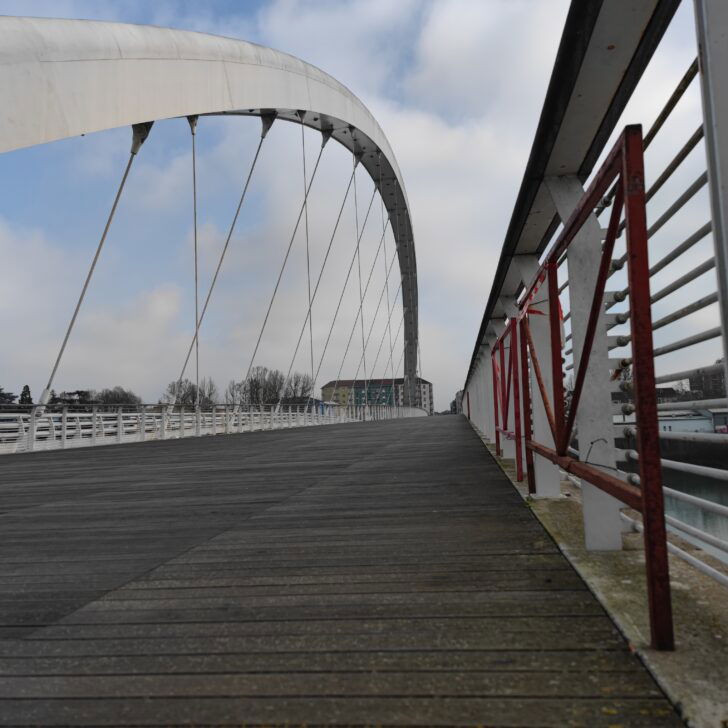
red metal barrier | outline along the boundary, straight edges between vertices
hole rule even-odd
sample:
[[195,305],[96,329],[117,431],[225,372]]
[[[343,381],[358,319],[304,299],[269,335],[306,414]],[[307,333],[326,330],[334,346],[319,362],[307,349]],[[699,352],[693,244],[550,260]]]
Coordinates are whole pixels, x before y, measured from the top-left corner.
[[[533,452],[547,459],[564,470],[589,482],[642,514],[652,646],[660,650],[674,649],[670,586],[660,460],[654,374],[645,201],[642,134],[640,126],[628,126],[625,130],[582,198],[532,281],[521,298],[517,317],[508,319],[506,328],[495,344],[492,353],[496,448],[500,455],[500,433],[515,440],[518,479],[522,479],[521,412],[523,416],[526,464],[529,492],[535,492]],[[569,455],[569,448],[600,313],[621,217],[623,212],[625,220],[632,348],[632,362],[639,462],[640,488]],[[559,260],[583,225],[613,185],[615,194],[581,354],[570,404],[566,412],[563,376],[561,317],[557,276]],[[542,313],[529,307],[542,285],[548,292],[551,353],[552,391],[549,396],[529,324],[529,315]],[[555,445],[554,449],[533,440],[529,371],[533,372]],[[514,432],[507,430],[511,380],[513,378]],[[510,359],[506,377],[504,347],[508,338]],[[517,351],[520,338],[520,383]]]

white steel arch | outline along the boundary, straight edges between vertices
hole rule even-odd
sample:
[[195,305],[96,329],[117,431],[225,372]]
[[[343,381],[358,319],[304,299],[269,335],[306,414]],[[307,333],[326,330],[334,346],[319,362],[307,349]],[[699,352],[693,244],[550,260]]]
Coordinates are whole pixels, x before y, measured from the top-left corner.
[[275,112],[277,118],[300,123],[299,111],[305,111],[304,124],[330,135],[358,156],[377,187],[382,179],[382,192],[397,246],[405,317],[404,373],[412,403],[416,404],[415,383],[417,363],[418,309],[416,264],[411,218],[403,182],[394,154],[380,126],[362,102],[344,86],[318,68],[287,54],[246,41],[200,33],[148,26],[93,21],[12,17],[0,17],[0,87],[3,101],[0,111],[0,152],[127,125],[170,118],[210,114],[265,115]]

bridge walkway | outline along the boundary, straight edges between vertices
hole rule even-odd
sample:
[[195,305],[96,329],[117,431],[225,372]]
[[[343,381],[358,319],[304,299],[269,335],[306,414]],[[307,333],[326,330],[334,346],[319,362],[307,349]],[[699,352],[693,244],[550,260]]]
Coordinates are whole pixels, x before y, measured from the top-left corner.
[[0,724],[9,725],[334,724],[668,726],[681,724],[667,700],[462,417],[451,416],[322,427],[2,457],[0,467]]

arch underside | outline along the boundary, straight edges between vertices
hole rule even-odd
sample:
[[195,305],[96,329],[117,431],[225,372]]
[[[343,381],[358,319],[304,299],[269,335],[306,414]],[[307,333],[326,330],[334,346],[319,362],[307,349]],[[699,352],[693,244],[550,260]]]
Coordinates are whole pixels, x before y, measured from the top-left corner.
[[358,98],[327,73],[292,56],[245,41],[199,33],[146,26],[91,21],[4,17],[0,18],[0,87],[4,96],[0,116],[0,152],[8,151],[131,124],[195,115],[230,115],[263,116],[275,112],[277,119],[300,123],[302,111],[304,124],[327,134],[358,156],[382,195],[397,247],[404,312],[404,374],[410,403],[419,402],[419,389],[416,385],[418,341],[418,304],[416,262],[411,216],[401,174],[389,143],[375,119]]

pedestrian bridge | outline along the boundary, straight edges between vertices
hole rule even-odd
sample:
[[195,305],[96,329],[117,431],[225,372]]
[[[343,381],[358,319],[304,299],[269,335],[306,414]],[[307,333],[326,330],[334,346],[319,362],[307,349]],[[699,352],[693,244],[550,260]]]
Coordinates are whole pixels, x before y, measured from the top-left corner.
[[[656,85],[648,69],[680,7],[680,0],[573,0],[501,256],[482,277],[492,283],[460,395],[463,416],[433,417],[423,381],[413,216],[394,152],[378,123],[357,97],[325,72],[284,53],[227,38],[145,26],[0,17],[0,152],[129,126],[132,144],[89,254],[90,265],[54,342],[39,400],[0,406],[0,725],[201,725],[374,724],[540,726],[671,726],[704,713],[727,720],[721,656],[724,621],[704,594],[728,584],[725,495],[694,489],[728,482],[726,417],[728,264],[724,192],[728,166],[728,99],[720,80],[727,63],[728,5],[721,0],[695,0],[696,49],[675,79]],[[138,164],[165,128],[182,129],[189,144],[189,333],[166,394],[156,404],[63,401],[53,395],[72,375],[67,368],[97,267],[103,265]],[[278,164],[277,173],[296,182],[301,204],[274,207],[284,237],[269,241],[276,263],[258,311],[220,297],[219,287],[231,273],[228,249],[253,242],[244,226],[260,160],[293,129],[297,166]],[[539,503],[577,503],[579,549],[618,560],[629,531],[643,534],[633,592],[651,637],[629,644],[536,515]],[[221,116],[252,137],[206,286],[199,286],[197,142]],[[244,357],[224,354],[234,378],[222,398],[201,398],[206,356],[199,338],[225,300],[257,324],[243,337]],[[271,392],[255,377],[266,355],[286,358]],[[343,153],[321,195],[330,209],[308,204],[320,184],[320,161]],[[670,575],[677,558],[710,583],[695,590]],[[703,610],[673,626],[673,586],[679,602],[690,596]],[[671,703],[643,665],[672,657],[673,678],[661,679]],[[677,669],[700,627],[706,635],[690,675]],[[671,428],[699,411],[708,429],[696,432]],[[697,686],[698,700],[683,702],[682,682]],[[316,400],[317,384],[333,381],[328,401]],[[652,99],[649,118],[633,118]]]
[[4,508],[0,545],[1,602],[0,723],[16,725],[150,725],[331,724],[677,726],[682,722],[590,591],[536,519],[463,417],[451,416],[346,424],[18,455],[0,459],[0,494]]

